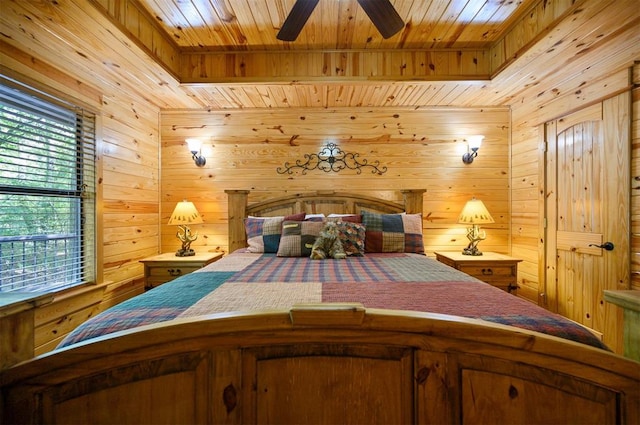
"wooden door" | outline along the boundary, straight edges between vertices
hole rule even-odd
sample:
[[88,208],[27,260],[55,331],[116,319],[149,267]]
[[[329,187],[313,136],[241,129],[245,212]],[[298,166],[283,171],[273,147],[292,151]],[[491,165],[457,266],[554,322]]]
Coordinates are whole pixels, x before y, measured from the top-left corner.
[[[629,126],[630,98],[626,93],[545,124],[545,134],[547,146],[546,167],[546,249],[545,253],[546,273],[542,288],[546,307],[603,334],[605,343],[618,352],[622,350],[621,321],[615,307],[604,301],[604,289],[628,289],[630,280],[629,245],[630,152]],[[608,249],[600,247],[607,243],[613,244]]]

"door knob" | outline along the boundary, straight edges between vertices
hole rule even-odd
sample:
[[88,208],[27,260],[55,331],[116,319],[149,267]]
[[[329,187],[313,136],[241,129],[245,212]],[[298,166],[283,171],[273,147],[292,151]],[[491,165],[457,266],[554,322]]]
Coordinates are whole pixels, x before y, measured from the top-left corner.
[[611,242],[606,242],[600,245],[594,244],[589,244],[590,247],[595,247],[603,249],[608,251],[612,251],[614,248],[614,244]]

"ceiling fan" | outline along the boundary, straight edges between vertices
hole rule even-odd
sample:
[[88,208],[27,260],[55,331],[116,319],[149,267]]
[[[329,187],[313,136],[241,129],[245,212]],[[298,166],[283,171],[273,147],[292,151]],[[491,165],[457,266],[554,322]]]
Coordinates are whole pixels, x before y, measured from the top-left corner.
[[[391,37],[404,27],[404,22],[395,9],[389,0],[357,0],[374,25],[385,39]],[[294,5],[277,35],[278,39],[284,41],[294,41],[298,36],[319,1],[320,0],[296,0]]]

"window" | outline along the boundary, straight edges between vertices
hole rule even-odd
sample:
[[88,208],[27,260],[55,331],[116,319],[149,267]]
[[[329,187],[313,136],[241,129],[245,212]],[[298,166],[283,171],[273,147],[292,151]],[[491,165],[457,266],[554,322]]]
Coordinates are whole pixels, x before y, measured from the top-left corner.
[[18,291],[23,292],[43,291],[47,292],[95,281],[95,116],[84,110],[0,76],[0,292]]

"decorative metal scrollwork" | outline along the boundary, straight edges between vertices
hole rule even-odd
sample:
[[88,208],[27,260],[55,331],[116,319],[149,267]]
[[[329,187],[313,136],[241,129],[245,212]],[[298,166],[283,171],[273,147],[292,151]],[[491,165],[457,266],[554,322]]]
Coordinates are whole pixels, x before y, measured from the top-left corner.
[[293,166],[289,162],[285,162],[284,167],[277,167],[277,172],[281,174],[293,174],[295,169],[301,170],[301,174],[305,175],[307,171],[318,169],[327,172],[338,172],[345,169],[357,170],[357,174],[361,174],[363,168],[371,168],[371,173],[381,175],[387,171],[387,166],[380,166],[380,161],[375,161],[370,164],[367,159],[360,159],[358,153],[351,153],[343,151],[334,143],[327,143],[318,154],[305,154],[303,160],[297,160]]

